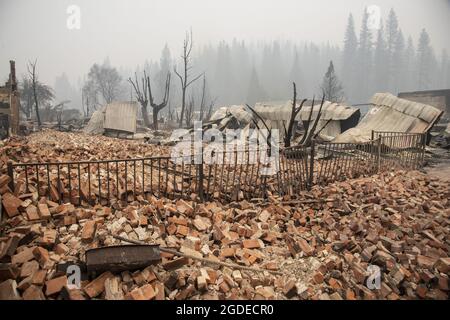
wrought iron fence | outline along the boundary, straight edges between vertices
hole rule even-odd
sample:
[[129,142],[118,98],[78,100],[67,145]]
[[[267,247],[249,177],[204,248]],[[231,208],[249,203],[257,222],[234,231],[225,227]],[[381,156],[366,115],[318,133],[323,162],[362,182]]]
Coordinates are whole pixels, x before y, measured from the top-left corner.
[[11,178],[10,189],[17,193],[30,193],[38,197],[45,196],[54,202],[81,205],[98,203],[109,204],[115,201],[132,201],[141,199],[150,195],[175,199],[180,198],[198,200],[214,199],[228,201],[256,198],[264,198],[271,195],[294,195],[303,190],[308,190],[313,184],[323,184],[356,177],[395,167],[399,168],[416,169],[423,164],[425,148],[425,135],[384,132],[372,132],[372,141],[360,144],[348,143],[312,143],[310,147],[299,146],[282,149],[277,156],[271,157],[270,151],[265,149],[248,149],[214,152],[196,162],[196,156],[181,157],[155,157],[126,159],[39,163],[8,163],[8,173]]

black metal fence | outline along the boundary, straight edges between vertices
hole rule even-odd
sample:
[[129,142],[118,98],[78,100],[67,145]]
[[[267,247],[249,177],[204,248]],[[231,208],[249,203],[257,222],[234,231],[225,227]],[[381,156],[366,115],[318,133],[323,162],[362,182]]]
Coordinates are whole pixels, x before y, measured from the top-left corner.
[[151,195],[176,199],[180,198],[198,200],[214,199],[228,201],[256,198],[264,198],[271,195],[295,195],[300,191],[309,189],[313,184],[323,184],[374,173],[380,170],[396,168],[416,169],[423,164],[425,148],[425,135],[384,132],[373,132],[371,141],[359,144],[349,143],[320,143],[314,142],[308,147],[301,146],[281,149],[278,155],[271,155],[269,150],[249,149],[215,152],[197,162],[195,156],[181,157],[156,157],[114,160],[105,160],[41,163],[8,163],[8,174],[12,178],[9,186],[16,194],[31,193],[38,197],[45,196],[58,203],[72,203],[78,205],[84,205],[97,203],[106,204],[116,201],[131,201],[141,199]]

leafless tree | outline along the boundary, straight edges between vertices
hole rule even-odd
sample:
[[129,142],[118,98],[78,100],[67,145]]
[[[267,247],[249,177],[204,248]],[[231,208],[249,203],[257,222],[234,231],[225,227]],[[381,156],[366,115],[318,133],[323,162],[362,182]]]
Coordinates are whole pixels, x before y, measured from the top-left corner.
[[167,74],[165,86],[164,97],[162,102],[158,104],[157,105],[154,101],[153,96],[151,89],[150,77],[148,75],[147,78],[147,83],[149,95],[150,103],[151,107],[152,105],[153,113],[153,120],[154,130],[158,130],[158,115],[159,111],[166,107],[167,104],[169,100],[170,87],[171,75],[169,71]]
[[201,99],[199,117],[199,121],[203,121],[203,116],[204,118],[206,99],[205,100],[206,90],[206,77],[204,73],[203,78],[202,92]]
[[[324,94],[316,117],[311,127],[310,123],[314,106],[314,97],[311,107],[310,113],[308,119],[308,125],[305,129],[305,132],[300,143],[300,144],[305,146],[309,146],[314,136],[314,132],[316,131],[317,125],[320,119],[324,102],[325,102],[325,96]],[[323,128],[319,129],[322,130]]]
[[212,115],[213,108],[218,98],[217,97],[213,99],[212,99],[209,104],[208,111],[205,119],[208,121],[209,121]]
[[148,108],[147,110],[149,99],[148,101],[148,96],[147,91],[149,79],[144,70],[144,74],[141,78],[141,84],[140,86],[137,74],[136,72],[135,75],[135,81],[132,80],[131,77],[128,79],[134,89],[137,99],[141,106],[141,111],[145,127],[150,128],[150,121],[148,115]]
[[105,63],[102,65],[94,64],[91,68],[88,75],[88,80],[93,84],[95,88],[101,95],[106,103],[110,103],[117,99],[121,93],[122,87],[121,88],[122,81],[121,77],[116,69],[112,67]]
[[182,59],[183,69],[182,74],[178,73],[178,72],[175,66],[174,69],[175,74],[179,77],[181,86],[182,93],[181,108],[181,113],[179,119],[179,126],[181,127],[183,123],[184,116],[186,105],[186,92],[188,87],[202,76],[202,74],[197,75],[190,80],[190,70],[192,69],[191,60],[191,55],[193,44],[193,40],[192,31],[191,29],[190,33],[186,32],[186,36],[183,45],[183,53],[181,57]]
[[37,79],[36,68],[37,60],[35,60],[33,64],[30,60],[27,67],[32,87],[33,94],[35,106],[36,117],[38,124],[39,128],[41,125],[41,121],[39,111],[39,107],[37,91],[37,83],[38,83]]
[[188,104],[186,105],[185,116],[185,122],[187,127],[190,127],[194,116],[194,111],[195,100],[193,95],[191,95]]
[[37,97],[40,108],[51,103],[54,98],[54,93],[51,87],[36,80],[35,85],[35,90],[33,88],[33,83],[31,79],[25,76],[20,83],[20,97],[21,101],[20,106],[21,111],[26,115],[27,119],[31,119],[31,115],[35,103],[34,100],[34,90],[36,93]]
[[290,119],[289,121],[287,131],[285,127],[285,136],[284,141],[285,143],[285,147],[290,147],[291,142],[293,134],[293,130],[296,117],[301,110],[303,106],[303,105],[307,100],[308,99],[304,99],[301,103],[299,107],[297,109],[296,103],[297,105],[297,97],[296,84],[297,83],[293,82],[293,100]]
[[91,112],[96,110],[99,103],[98,98],[98,93],[95,87],[95,84],[92,83],[92,81],[86,81],[83,86],[82,89],[82,103],[85,108],[85,110],[83,106],[83,111],[84,111],[86,118],[90,116]]

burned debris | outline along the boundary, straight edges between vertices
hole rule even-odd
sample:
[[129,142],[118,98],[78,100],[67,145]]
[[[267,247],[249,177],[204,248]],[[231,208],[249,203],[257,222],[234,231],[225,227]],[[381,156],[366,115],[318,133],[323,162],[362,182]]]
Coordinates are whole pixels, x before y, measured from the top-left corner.
[[[388,40],[380,29],[374,53],[366,11],[359,42],[350,16],[343,50],[329,45],[325,54],[311,44],[300,50],[297,44],[250,45],[234,40],[231,47],[223,40],[216,49],[208,45],[197,55],[192,29],[185,34],[179,61],[173,58],[166,43],[159,62],[146,60],[140,65],[114,67],[108,57],[101,64],[95,62],[73,88],[64,72],[57,79],[54,89],[39,78],[46,70],[34,59],[27,63],[21,81],[17,81],[14,61],[10,61],[9,77],[0,92],[0,300],[201,300],[212,299],[297,300],[448,300],[450,291],[450,147],[449,90],[405,92],[396,96],[385,91],[412,89],[413,85],[400,86],[401,79],[416,76],[422,89],[430,75],[423,61],[436,66],[426,30],[422,31],[416,59],[412,42],[408,42],[408,61],[399,61],[407,56],[393,9],[386,24]],[[292,61],[292,71],[287,75],[280,60]],[[317,70],[327,70],[319,87]],[[439,83],[444,83],[447,75],[439,72]],[[361,72],[355,72],[356,65],[364,67]],[[449,66],[444,54],[443,69]],[[293,87],[284,86],[288,78]],[[416,69],[412,61],[421,62]]]

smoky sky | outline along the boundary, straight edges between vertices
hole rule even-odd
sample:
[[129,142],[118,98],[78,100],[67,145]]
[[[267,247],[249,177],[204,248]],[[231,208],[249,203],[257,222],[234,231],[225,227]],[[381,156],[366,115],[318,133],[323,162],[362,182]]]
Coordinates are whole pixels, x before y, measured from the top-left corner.
[[[280,40],[290,40],[295,42],[312,41],[319,43],[329,43],[342,46],[344,33],[349,13],[354,14],[357,35],[359,31],[362,12],[367,5],[378,5],[381,9],[382,17],[386,18],[391,7],[396,11],[403,33],[413,38],[415,45],[422,28],[426,28],[431,37],[431,43],[439,55],[442,49],[450,49],[450,1],[446,0],[250,0],[88,0],[0,0],[0,81],[4,81],[8,74],[8,60],[15,59],[19,76],[25,73],[27,61],[37,59],[39,76],[41,80],[53,86],[55,77],[65,72],[74,85],[86,74],[93,63],[102,61],[107,57],[114,66],[134,69],[146,60],[158,60],[163,47],[167,43],[174,57],[179,57],[185,32],[189,27],[193,30],[195,47],[236,39],[250,42]],[[75,4],[81,9],[81,29],[69,30],[66,25],[68,16],[67,7]]]

